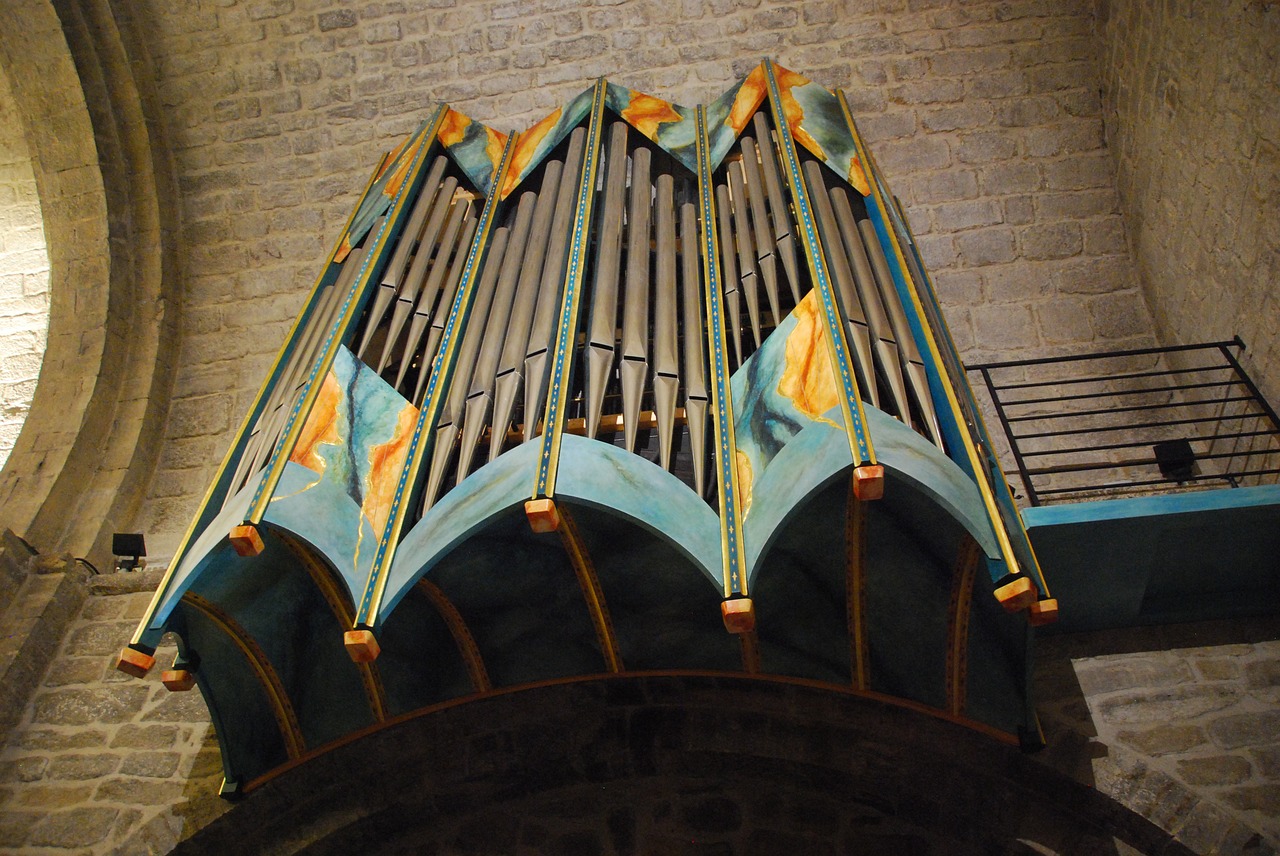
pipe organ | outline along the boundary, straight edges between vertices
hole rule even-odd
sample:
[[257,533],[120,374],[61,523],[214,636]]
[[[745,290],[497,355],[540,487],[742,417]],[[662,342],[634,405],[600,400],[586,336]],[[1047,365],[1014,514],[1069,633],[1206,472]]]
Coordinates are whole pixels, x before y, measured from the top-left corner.
[[119,666],[137,676],[150,669],[162,634],[175,633],[181,654],[163,679],[175,691],[200,686],[221,738],[229,792],[237,792],[357,731],[436,705],[551,680],[599,680],[620,672],[704,671],[801,681],[923,709],[1005,740],[1036,740],[1027,684],[1027,629],[1056,615],[903,215],[858,131],[843,96],[767,60],[717,100],[690,109],[603,79],[524,132],[504,134],[442,104],[375,169]]

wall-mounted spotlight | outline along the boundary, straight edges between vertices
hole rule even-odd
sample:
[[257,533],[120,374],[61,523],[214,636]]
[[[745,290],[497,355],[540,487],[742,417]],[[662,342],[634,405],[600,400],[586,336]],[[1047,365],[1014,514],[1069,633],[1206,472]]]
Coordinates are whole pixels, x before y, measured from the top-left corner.
[[143,533],[114,533],[112,543],[112,550],[115,557],[115,571],[120,572],[127,572],[139,570],[145,566],[146,551]]

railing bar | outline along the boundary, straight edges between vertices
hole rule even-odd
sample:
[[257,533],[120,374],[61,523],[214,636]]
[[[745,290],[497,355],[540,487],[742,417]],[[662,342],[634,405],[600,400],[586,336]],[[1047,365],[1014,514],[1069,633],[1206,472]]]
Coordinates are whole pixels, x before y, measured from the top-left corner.
[[[1122,380],[1177,375],[1219,370],[1230,370],[1230,364],[1220,364],[1215,365],[1184,369],[1164,370],[1111,375],[1105,375],[1066,379],[1028,382],[998,385],[1000,390],[1011,390],[1050,386],[1060,386],[1074,384],[1092,383],[1115,380]],[[969,369],[969,371],[977,371],[980,369]]]
[[[1236,374],[1260,405],[1269,418],[1273,426],[1280,428],[1280,418],[1238,361],[1227,349],[1231,344],[1220,346],[1221,352],[1226,360],[1230,363]],[[1233,344],[1243,349],[1243,343],[1238,336]]]
[[1030,404],[1055,403],[1063,401],[1115,397],[1127,395],[1156,393],[1163,392],[1175,392],[1193,389],[1221,388],[1237,385],[1242,383],[1239,379],[1222,382],[1215,382],[1156,387],[1145,389],[1128,389],[1113,391],[1057,396],[1009,401],[1003,402],[1007,406]]
[[[1014,435],[997,388],[993,385],[989,372],[983,368],[981,373],[990,394],[993,405],[1007,437],[1011,439]],[[1021,475],[1021,480],[1027,493],[1029,502],[1033,507],[1039,505],[1039,499],[1030,478],[1018,444],[1010,441],[1010,450],[1014,457],[1016,465]]]
[[1157,428],[1185,424],[1196,424],[1256,418],[1264,418],[1262,414],[1255,413],[1231,416],[1209,417],[1166,421],[1161,423],[1141,423],[1130,425],[1082,429],[1073,429],[1055,432],[1046,432],[1016,436],[1012,440],[1020,440],[1083,434],[1100,433],[1108,431],[1131,430],[1138,430],[1150,428]]
[[[1181,484],[1165,479],[1123,483],[1115,483],[1093,486],[1045,489],[1038,492],[1042,495],[1070,493],[1080,493],[1119,489],[1123,489],[1165,484],[1170,485]],[[1232,479],[1274,474],[1280,474],[1280,468],[1220,474],[1193,476],[1184,481],[1203,481]]]
[[1192,345],[1185,345],[1124,350],[1080,355],[1068,355],[1025,360],[985,363],[969,366],[969,370],[993,369],[1089,360],[1106,359],[1120,357],[1150,355],[1213,349],[1240,346],[1239,340],[1226,341]]
[[[1109,450],[1150,446],[1157,442],[1164,442],[1158,439],[1152,439],[1143,441],[1098,445],[1068,449],[1022,452],[1023,457],[1029,457]],[[1212,442],[1218,439],[1233,439],[1249,437],[1275,435],[1280,437],[1280,430],[1265,430],[1186,438],[1190,442]]]
[[[1154,458],[1110,462],[1097,461],[1029,469],[1027,473],[1033,476],[1048,475],[1058,473],[1114,469],[1132,467],[1157,466],[1159,462]],[[1277,454],[1278,450],[1263,450],[1232,453],[1222,453],[1207,455],[1196,455],[1195,461],[1219,460],[1239,457],[1262,456]],[[1222,475],[1231,475],[1230,471]]]
[[1070,418],[1110,414],[1124,412],[1133,412],[1162,409],[1189,407],[1200,405],[1219,405],[1232,402],[1251,402],[1255,400],[1250,396],[1242,396],[1219,399],[1202,399],[1145,405],[1137,405],[1080,411],[1069,411],[1060,413],[1011,417],[1007,418],[1009,422],[1018,422]]

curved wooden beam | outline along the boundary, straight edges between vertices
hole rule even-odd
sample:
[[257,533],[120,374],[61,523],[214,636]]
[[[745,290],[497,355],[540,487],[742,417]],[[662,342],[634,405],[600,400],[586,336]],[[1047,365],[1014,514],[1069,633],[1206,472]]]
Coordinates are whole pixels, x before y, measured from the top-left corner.
[[416,585],[432,603],[448,628],[466,665],[474,688],[477,693],[487,692],[492,686],[481,654],[473,636],[460,613],[440,588],[423,577]]
[[947,637],[946,674],[945,682],[947,712],[953,716],[962,716],[965,710],[967,690],[968,632],[975,575],[981,553],[977,542],[965,532],[957,554],[952,579]]
[[741,649],[743,670],[749,675],[759,675],[761,671],[761,658],[757,631],[753,629],[749,631],[737,634],[741,644]]
[[557,531],[573,566],[580,587],[589,610],[606,665],[610,672],[617,673],[624,670],[618,650],[616,636],[603,592],[600,586],[598,577],[586,546],[568,508],[564,505],[558,505],[560,524]]
[[[339,587],[327,567],[315,557],[309,549],[295,538],[278,532],[279,537],[290,551],[300,562],[330,607],[344,632],[354,629],[354,605]],[[387,717],[385,691],[375,661],[354,663],[358,669],[371,712],[376,722],[383,722]]]
[[863,501],[857,497],[856,480],[850,479],[845,529],[847,614],[852,684],[857,690],[867,690],[869,685],[869,648],[866,633],[866,599],[865,595],[866,575],[867,540],[866,509]]
[[253,638],[238,622],[219,607],[201,596],[188,592],[182,597],[182,602],[198,611],[216,627],[228,636],[249,662],[251,668],[264,690],[282,736],[289,759],[296,759],[305,751],[306,747],[296,713],[281,680],[265,653]]

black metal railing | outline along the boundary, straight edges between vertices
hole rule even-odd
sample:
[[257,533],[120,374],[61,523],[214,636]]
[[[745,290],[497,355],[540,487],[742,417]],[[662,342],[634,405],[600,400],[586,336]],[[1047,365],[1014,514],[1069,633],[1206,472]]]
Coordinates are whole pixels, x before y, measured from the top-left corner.
[[1006,474],[1020,482],[1030,505],[1169,491],[1277,483],[1280,475],[1280,419],[1238,361],[1245,344],[1238,337],[1232,341],[970,365],[969,374],[979,375],[1007,443],[1015,469]]

